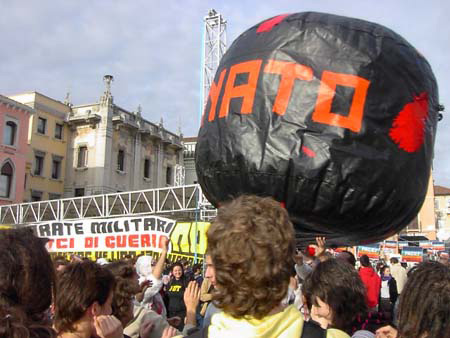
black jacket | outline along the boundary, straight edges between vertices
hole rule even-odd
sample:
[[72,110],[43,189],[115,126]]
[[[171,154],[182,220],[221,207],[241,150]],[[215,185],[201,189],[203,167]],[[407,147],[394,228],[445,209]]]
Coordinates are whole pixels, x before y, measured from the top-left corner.
[[[398,297],[397,286],[396,280],[392,277],[388,282],[390,300],[392,304],[396,304],[395,303]],[[381,291],[380,293],[380,300],[381,298]]]

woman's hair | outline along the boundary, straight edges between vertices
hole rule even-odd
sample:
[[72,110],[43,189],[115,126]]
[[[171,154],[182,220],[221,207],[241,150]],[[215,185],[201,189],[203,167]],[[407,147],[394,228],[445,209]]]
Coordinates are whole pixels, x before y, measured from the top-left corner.
[[55,313],[54,324],[59,333],[66,332],[70,332],[74,330],[74,325],[78,320],[82,318],[86,311],[94,302],[98,302],[100,306],[105,303],[109,295],[113,291],[115,279],[112,273],[105,268],[91,261],[84,261],[76,263],[72,263],[67,266],[65,270],[60,273],[57,280],[57,287],[59,291],[56,295],[55,302]]
[[302,287],[302,291],[308,303],[308,306],[317,305],[317,298],[319,298],[331,308],[332,312],[332,320],[331,327],[339,329],[351,334],[353,325],[360,317],[364,317],[367,313],[366,296],[366,292],[363,283],[355,269],[347,263],[340,260],[330,259],[319,263],[316,267],[307,277]]
[[185,276],[184,275],[184,267],[182,263],[181,262],[178,262],[174,263],[171,267],[171,269],[170,269],[173,274],[173,272],[174,268],[178,266],[179,267],[180,267],[182,272],[182,276],[181,277]]
[[122,323],[124,327],[132,318],[129,317],[132,312],[133,306],[132,297],[141,290],[136,287],[136,283],[133,283],[132,279],[137,279],[137,274],[131,263],[123,261],[117,261],[104,266],[111,271],[115,278],[114,296],[112,304],[112,314],[118,318]]
[[400,297],[398,320],[399,337],[425,337],[429,338],[450,337],[450,268],[438,262],[426,262],[420,264],[411,270],[407,281]]
[[382,262],[378,262],[376,265],[376,270],[377,272],[381,272],[381,270],[385,267],[389,267]]
[[52,299],[52,289],[55,277],[52,261],[45,247],[46,240],[36,237],[33,233],[31,228],[21,228],[23,229],[0,230],[0,337],[16,338],[27,337],[52,337],[54,333],[49,322],[46,312],[50,307]]
[[208,252],[215,267],[216,291],[214,295],[215,305],[234,317],[240,318],[246,316],[261,319],[278,306],[287,293],[293,263],[293,256],[295,249],[295,238],[293,226],[289,219],[287,211],[277,202],[271,198],[263,198],[255,196],[241,196],[230,202],[223,205],[219,210],[215,220],[207,231],[208,245]]
[[[180,278],[181,283],[185,288],[187,287],[189,282],[187,277],[185,273],[184,272],[184,268],[183,264],[179,261],[178,261],[173,264],[172,264],[169,271],[173,273],[174,268],[178,266],[179,267],[181,268],[182,274]],[[173,280],[175,280],[175,278],[172,274],[169,284],[172,283]]]

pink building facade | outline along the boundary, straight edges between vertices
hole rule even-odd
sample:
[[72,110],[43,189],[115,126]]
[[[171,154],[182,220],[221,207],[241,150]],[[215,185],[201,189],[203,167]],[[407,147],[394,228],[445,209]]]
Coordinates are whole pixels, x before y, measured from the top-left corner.
[[34,109],[1,95],[0,96],[0,205],[19,203],[23,201],[26,182],[26,171],[28,146],[28,128],[30,115],[34,113]]

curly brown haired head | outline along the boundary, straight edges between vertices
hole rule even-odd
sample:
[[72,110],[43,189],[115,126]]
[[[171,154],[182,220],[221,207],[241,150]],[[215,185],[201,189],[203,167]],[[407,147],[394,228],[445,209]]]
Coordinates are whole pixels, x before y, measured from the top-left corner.
[[286,295],[293,264],[293,256],[295,248],[295,233],[287,212],[280,203],[268,197],[264,198],[255,196],[241,196],[226,204],[221,207],[215,220],[211,225],[207,233],[208,243],[208,252],[215,267],[215,276],[217,288],[214,298],[218,307],[234,317],[240,318],[245,316],[261,319],[277,306]]
[[104,266],[110,271],[111,271],[115,278],[114,296],[112,304],[112,314],[118,318],[122,323],[124,328],[133,317],[133,304],[132,297],[139,292],[139,285],[137,282],[138,277],[133,266],[129,262],[123,261],[117,261]]

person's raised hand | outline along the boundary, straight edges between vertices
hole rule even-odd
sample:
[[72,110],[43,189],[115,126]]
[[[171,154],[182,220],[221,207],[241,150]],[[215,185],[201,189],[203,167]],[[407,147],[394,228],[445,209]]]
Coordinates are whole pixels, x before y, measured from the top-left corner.
[[123,328],[121,322],[115,317],[111,315],[102,315],[94,317],[94,325],[96,332],[97,336],[101,338],[123,338]]
[[200,295],[200,289],[197,282],[195,281],[190,281],[184,293],[184,300],[187,311],[191,310],[195,311],[199,303]]
[[318,257],[318,256],[322,255],[325,251],[326,240],[325,237],[316,237],[316,243],[315,248],[316,248],[314,256]]
[[163,236],[160,241],[162,250],[167,252],[168,250],[170,241],[168,237],[164,236]]

